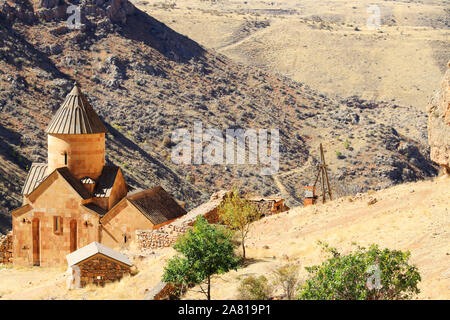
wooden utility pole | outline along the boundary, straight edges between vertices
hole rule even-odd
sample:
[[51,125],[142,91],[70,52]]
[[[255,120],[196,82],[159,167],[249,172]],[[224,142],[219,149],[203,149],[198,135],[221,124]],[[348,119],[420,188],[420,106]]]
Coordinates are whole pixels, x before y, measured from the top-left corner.
[[322,195],[323,203],[325,203],[326,199],[326,194],[328,193],[330,200],[332,200],[332,195],[327,170],[327,164],[325,163],[325,159],[322,144],[320,144],[320,155],[321,159],[319,165],[317,166],[318,170],[316,178],[314,184],[314,189],[318,181],[319,177],[321,178],[322,190]]

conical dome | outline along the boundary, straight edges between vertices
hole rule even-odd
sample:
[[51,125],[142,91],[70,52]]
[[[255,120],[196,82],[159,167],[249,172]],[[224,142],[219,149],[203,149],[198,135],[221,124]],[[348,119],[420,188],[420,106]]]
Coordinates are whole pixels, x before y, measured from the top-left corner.
[[77,85],[76,84],[72,90],[67,96],[64,102],[50,122],[46,130],[46,133],[53,134],[85,134],[106,133],[107,130],[103,123]]

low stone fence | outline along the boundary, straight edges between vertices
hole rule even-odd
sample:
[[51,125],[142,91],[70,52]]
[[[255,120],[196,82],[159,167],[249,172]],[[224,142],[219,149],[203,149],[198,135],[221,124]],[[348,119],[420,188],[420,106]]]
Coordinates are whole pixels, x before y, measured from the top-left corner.
[[188,228],[181,228],[185,231],[170,230],[169,226],[172,225],[168,225],[156,230],[136,230],[136,236],[138,245],[140,249],[156,249],[160,248],[169,247],[173,245],[176,241],[179,235],[183,234]]
[[10,231],[10,233],[6,235],[0,236],[0,264],[10,264],[13,262],[12,247],[12,234]]
[[137,243],[140,250],[163,248],[173,246],[180,235],[184,234],[188,229],[192,227],[198,215],[203,216],[210,223],[218,223],[217,207],[221,204],[223,197],[218,197],[207,202],[192,210],[183,216],[173,222],[155,230],[137,230],[136,235]]

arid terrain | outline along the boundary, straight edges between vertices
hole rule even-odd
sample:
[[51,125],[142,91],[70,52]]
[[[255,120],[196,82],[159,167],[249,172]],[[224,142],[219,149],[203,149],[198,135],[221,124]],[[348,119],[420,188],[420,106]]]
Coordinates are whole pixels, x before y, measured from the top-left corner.
[[[107,162],[122,166],[129,186],[145,188],[160,184],[176,198],[186,202],[188,208],[195,207],[218,189],[240,185],[246,192],[267,196],[281,193],[291,207],[302,204],[303,186],[314,180],[319,143],[323,143],[331,171],[330,178],[336,195],[346,195],[436,176],[439,168],[430,160],[427,140],[425,102],[414,89],[410,95],[422,108],[394,101],[369,100],[356,96],[364,90],[352,86],[351,97],[324,94],[326,86],[300,82],[291,74],[292,79],[261,63],[256,66],[239,58],[219,47],[232,44],[225,33],[212,34],[209,28],[199,29],[210,16],[225,20],[239,29],[245,16],[259,18],[259,11],[225,17],[194,9],[208,18],[199,22],[197,29],[186,24],[176,26],[186,14],[167,3],[141,7],[146,13],[125,0],[120,0],[116,9],[106,15],[107,3],[87,1],[81,4],[84,13],[82,29],[68,29],[64,13],[67,5],[56,2],[22,1],[1,2],[0,19],[0,217],[0,233],[10,229],[10,211],[21,204],[20,190],[32,162],[46,162],[47,143],[44,129],[76,80],[108,127],[107,144]],[[233,129],[278,129],[280,133],[280,169],[277,175],[263,177],[260,173],[261,165],[175,165],[171,159],[170,143],[164,143],[176,129],[185,128],[192,131],[195,120],[201,121],[204,128]],[[410,58],[400,58],[425,85],[416,84],[430,96],[442,74],[440,62],[447,52],[438,46],[438,59],[424,58],[424,69]],[[430,5],[436,26],[425,26],[439,39],[446,35],[445,10],[438,4]],[[309,26],[310,22],[301,23],[311,38],[326,39],[318,33],[326,31]],[[218,43],[211,43],[197,38],[194,30],[217,39]],[[413,78],[399,67],[391,72],[408,81]],[[180,12],[180,18],[173,17],[164,24],[156,20],[174,12]],[[298,61],[304,70],[318,67],[316,62]],[[221,30],[221,23],[211,20],[207,25]],[[268,54],[281,58],[289,55],[264,50]],[[346,64],[343,59],[336,74],[341,74]],[[328,65],[322,65],[319,70],[335,70]],[[215,4],[204,2],[202,6],[220,5],[220,1]],[[409,55],[417,51],[414,47],[407,50]],[[332,48],[332,44],[324,44],[322,48]],[[363,61],[355,54],[353,61]],[[270,37],[288,32],[278,31]],[[244,34],[254,29],[245,27]],[[361,32],[369,36],[361,24]],[[390,83],[400,83],[395,77]],[[339,28],[352,28],[342,24]],[[282,22],[284,14],[277,18]]]
[[[185,34],[205,47],[212,48],[236,61],[256,66],[285,75],[327,95],[351,96],[356,95],[368,100],[389,101],[423,110],[431,93],[437,86],[442,75],[445,71],[449,55],[450,2],[446,0],[425,0],[421,1],[383,0],[327,0],[323,1],[309,0],[245,0],[240,1],[224,0],[211,1],[193,0],[132,0],[136,5],[178,32]],[[373,13],[371,6],[378,6],[380,15],[380,28],[376,30],[368,29],[367,21]]]
[[[375,242],[384,248],[411,250],[411,262],[417,265],[422,278],[419,287],[421,291],[417,298],[424,299],[450,299],[450,221],[448,195],[450,191],[450,177],[442,176],[431,180],[404,184],[379,191],[345,197],[328,203],[304,208],[299,207],[275,216],[264,218],[252,225],[247,245],[248,263],[237,270],[212,278],[212,299],[237,299],[239,280],[248,275],[264,275],[270,277],[270,272],[275,268],[292,262],[300,266],[300,278],[304,280],[307,274],[303,267],[321,263],[327,256],[322,253],[317,241],[322,240],[345,254],[355,248],[354,243],[365,246]],[[166,260],[175,253],[172,248],[154,250],[154,254],[144,255],[135,251],[126,252],[139,269],[139,274],[101,288],[90,286],[79,290],[68,291],[65,284],[64,269],[38,268],[20,268],[0,267],[0,295],[2,299],[143,299],[148,292],[161,278]],[[193,299],[204,299],[203,295],[197,292],[197,288],[193,288],[184,298]],[[368,205],[369,200],[377,199],[375,204]]]
[[[107,163],[121,166],[130,188],[147,188],[160,185],[190,210],[207,200],[212,193],[237,186],[248,195],[282,195],[291,210],[252,223],[247,245],[248,261],[237,270],[212,278],[212,299],[237,299],[240,279],[250,275],[266,275],[270,280],[273,269],[289,263],[298,264],[302,282],[307,278],[305,267],[317,264],[327,258],[317,243],[323,241],[347,254],[358,245],[378,244],[381,248],[408,250],[421,275],[419,299],[450,299],[450,177],[439,173],[439,163],[448,170],[448,109],[450,69],[450,0],[281,0],[63,0],[0,0],[0,235],[11,230],[10,211],[22,205],[21,188],[32,162],[47,161],[47,137],[44,130],[76,81],[107,127],[106,144]],[[65,268],[23,267],[0,265],[0,299],[143,299],[160,280],[167,260],[176,253],[171,247],[142,253],[133,247],[123,250],[140,272],[103,288],[91,286],[76,290],[67,291]],[[280,167],[276,175],[260,175],[262,165],[204,164],[174,164],[171,152],[173,131],[183,128],[192,131],[196,120],[223,133],[228,129],[278,129],[280,133]],[[324,204],[302,207],[304,186],[313,183],[319,158],[319,143],[324,147],[334,199]],[[80,29],[68,29],[66,7],[75,3],[83,10]],[[380,11],[380,27],[374,31],[366,24],[375,5]],[[204,299],[194,287],[183,299]],[[434,148],[435,162],[430,159],[430,145]]]

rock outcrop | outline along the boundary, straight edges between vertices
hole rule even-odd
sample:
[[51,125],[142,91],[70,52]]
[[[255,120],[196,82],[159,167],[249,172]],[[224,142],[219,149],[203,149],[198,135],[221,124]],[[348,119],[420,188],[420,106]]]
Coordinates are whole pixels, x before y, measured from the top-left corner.
[[447,71],[442,82],[441,87],[432,97],[427,107],[428,117],[428,140],[431,148],[430,155],[431,159],[442,167],[447,175],[450,175],[450,60],[449,62]]
[[76,11],[67,9],[74,4],[79,10],[81,19],[80,23],[85,24],[102,26],[107,22],[118,24],[126,24],[128,16],[133,15],[136,11],[135,6],[127,0],[83,0],[79,1],[69,0],[65,1],[53,0],[40,0],[38,6],[34,8],[32,3],[26,0],[16,0],[13,2],[5,2],[0,4],[0,14],[4,19],[10,23],[17,21],[29,24],[37,22],[37,20],[52,21],[67,20]]
[[52,0],[41,0],[39,5],[38,16],[48,21],[56,19],[67,18],[67,8],[71,5],[77,5],[82,14],[81,14],[84,24],[88,18],[92,24],[93,21],[98,21],[105,17],[106,17],[112,22],[125,24],[128,16],[135,13],[135,6],[127,0],[83,0],[79,2],[71,1],[67,1],[67,3],[61,3],[60,1]]

